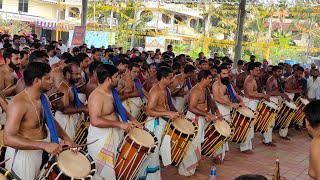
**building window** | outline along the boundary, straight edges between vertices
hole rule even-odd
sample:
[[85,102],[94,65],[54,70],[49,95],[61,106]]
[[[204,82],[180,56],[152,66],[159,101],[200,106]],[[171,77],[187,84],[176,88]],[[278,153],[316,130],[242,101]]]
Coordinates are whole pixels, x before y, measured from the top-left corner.
[[152,21],[153,17],[153,13],[150,11],[142,11],[140,15],[140,19],[144,22],[148,22]]
[[179,24],[184,22],[187,18],[186,16],[182,15],[174,15],[174,24]]
[[162,14],[162,22],[165,24],[171,24],[171,20],[170,16],[166,14]]
[[19,0],[18,11],[21,12],[28,12],[28,0]]
[[3,5],[2,1],[3,0],[0,0],[0,9],[2,9],[2,3]]
[[65,20],[65,9],[63,9],[62,11],[61,9],[59,16],[60,16],[60,20]]
[[79,9],[75,7],[71,7],[69,10],[69,17],[78,17],[80,13]]
[[197,21],[195,19],[191,19],[190,22],[190,27],[192,28],[196,28],[197,24]]

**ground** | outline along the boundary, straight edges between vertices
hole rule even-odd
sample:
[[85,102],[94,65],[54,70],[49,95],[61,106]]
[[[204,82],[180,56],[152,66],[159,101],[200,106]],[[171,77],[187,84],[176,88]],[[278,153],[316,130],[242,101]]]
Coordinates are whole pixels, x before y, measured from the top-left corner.
[[[307,130],[297,131],[293,129],[289,129],[290,141],[281,140],[276,129],[273,133],[273,138],[276,142],[277,147],[268,147],[262,144],[261,137],[261,133],[256,132],[253,140],[254,154],[247,155],[239,152],[239,145],[234,143],[229,143],[230,147],[230,151],[226,154],[227,158],[223,164],[217,166],[217,180],[232,180],[241,175],[248,174],[258,174],[263,175],[269,179],[271,179],[275,171],[277,156],[280,161],[280,170],[281,176],[285,177],[288,180],[304,180],[308,179],[308,156],[309,144],[311,140],[306,131]],[[193,176],[187,177],[179,175],[176,167],[171,166],[169,167],[162,167],[161,174],[163,180],[182,180],[186,179],[199,180],[209,180],[210,169],[212,165],[212,158],[202,156],[203,158],[200,163],[196,172]]]

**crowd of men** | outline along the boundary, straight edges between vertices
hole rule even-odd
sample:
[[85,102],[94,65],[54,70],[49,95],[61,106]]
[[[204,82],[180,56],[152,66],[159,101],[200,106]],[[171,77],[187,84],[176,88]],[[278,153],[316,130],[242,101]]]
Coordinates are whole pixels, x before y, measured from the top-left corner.
[[[62,42],[52,41],[48,44],[42,44],[36,37],[12,36],[4,34],[1,38],[1,45],[0,60],[4,61],[0,68],[0,88],[1,123],[4,127],[4,143],[7,147],[4,159],[11,158],[6,163],[5,167],[12,170],[21,179],[32,180],[36,178],[44,161],[42,155],[44,150],[50,154],[56,155],[63,151],[61,144],[75,146],[74,141],[78,124],[83,117],[88,115],[90,124],[86,141],[91,142],[99,139],[95,143],[88,145],[88,152],[95,161],[98,170],[95,175],[94,179],[116,179],[114,168],[114,162],[120,142],[124,132],[129,132],[137,123],[137,117],[142,108],[148,117],[144,127],[154,133],[160,143],[167,123],[167,118],[174,119],[184,114],[198,124],[198,133],[187,150],[186,155],[178,167],[179,174],[189,176],[195,173],[201,159],[201,151],[202,133],[207,122],[224,120],[230,123],[232,116],[232,109],[236,109],[241,106],[250,108],[255,113],[260,99],[270,100],[273,96],[282,97],[289,101],[294,101],[300,96],[308,98],[314,106],[306,108],[306,116],[309,121],[306,126],[311,136],[315,139],[311,148],[311,167],[310,176],[316,179],[320,178],[318,147],[319,123],[319,111],[320,85],[319,72],[315,64],[311,64],[310,77],[306,77],[305,69],[298,64],[292,66],[288,64],[269,65],[267,59],[257,63],[254,55],[250,56],[250,62],[239,60],[236,65],[229,57],[219,57],[216,52],[212,58],[206,58],[202,52],[199,56],[196,60],[185,54],[174,55],[172,45],[168,45],[166,51],[162,52],[158,49],[154,51],[145,51],[141,52],[136,48],[126,51],[122,48],[114,45],[106,48],[87,47],[86,43],[81,46],[72,48],[70,52]],[[150,156],[141,175],[140,179],[161,179],[160,170],[160,145]],[[253,145],[251,141],[254,135],[254,128],[251,128],[245,142],[240,144],[240,151],[249,154],[253,153]],[[275,126],[270,126],[267,132],[263,133],[262,143],[272,147],[276,146],[272,139],[272,131]],[[63,93],[61,100],[52,103],[50,107],[43,106],[51,95],[58,92]],[[222,160],[229,149],[228,141],[215,153]],[[283,140],[288,140],[288,128],[278,130]],[[54,131],[49,124],[49,118],[54,125]],[[295,128],[300,129],[302,124]]]

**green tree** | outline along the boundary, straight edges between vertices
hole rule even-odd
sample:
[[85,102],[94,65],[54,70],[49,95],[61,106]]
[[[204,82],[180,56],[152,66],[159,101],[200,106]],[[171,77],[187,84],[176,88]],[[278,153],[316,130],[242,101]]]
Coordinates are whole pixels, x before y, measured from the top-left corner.
[[31,32],[32,28],[27,24],[23,22],[15,20],[10,20],[0,19],[0,27],[6,27],[10,28],[9,34],[10,33],[11,35],[18,34],[19,34],[19,31],[30,32]]

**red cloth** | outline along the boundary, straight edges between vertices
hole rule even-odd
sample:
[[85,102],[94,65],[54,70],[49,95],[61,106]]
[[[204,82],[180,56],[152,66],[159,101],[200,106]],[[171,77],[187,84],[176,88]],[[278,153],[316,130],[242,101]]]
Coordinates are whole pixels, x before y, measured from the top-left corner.
[[143,75],[141,70],[138,76],[139,81],[140,79],[141,85],[143,85],[146,80]]
[[22,77],[22,73],[18,70],[15,71],[15,72],[17,75],[18,79],[21,79]]

